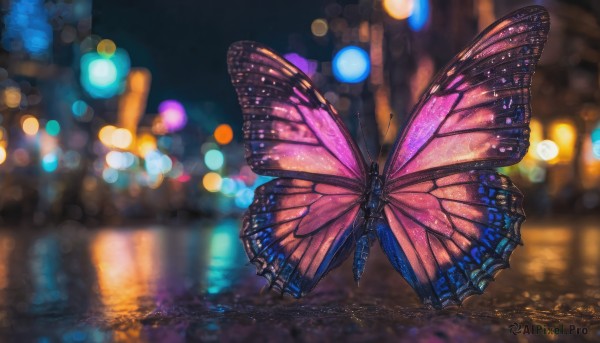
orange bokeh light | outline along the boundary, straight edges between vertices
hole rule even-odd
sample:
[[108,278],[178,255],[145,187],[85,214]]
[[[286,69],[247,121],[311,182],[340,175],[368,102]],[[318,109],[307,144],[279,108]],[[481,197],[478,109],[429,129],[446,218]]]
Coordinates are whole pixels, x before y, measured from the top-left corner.
[[219,144],[224,145],[228,144],[232,141],[233,137],[233,131],[230,125],[226,124],[221,124],[215,129],[214,134],[215,139]]

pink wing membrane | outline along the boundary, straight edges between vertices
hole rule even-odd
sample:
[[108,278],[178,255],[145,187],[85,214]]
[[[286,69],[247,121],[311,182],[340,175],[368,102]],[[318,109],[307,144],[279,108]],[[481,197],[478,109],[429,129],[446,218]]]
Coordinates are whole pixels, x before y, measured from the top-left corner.
[[387,187],[392,188],[413,180],[442,175],[453,171],[504,166],[518,163],[528,149],[530,110],[530,85],[535,66],[538,61],[549,30],[549,15],[543,7],[532,6],[513,13],[500,20],[488,28],[466,49],[462,52],[437,76],[416,107],[408,122],[407,127],[396,143],[384,171]]
[[[398,249],[402,251],[409,265],[409,269],[397,268],[415,289],[424,302],[438,308],[459,304],[469,295],[482,292],[500,268],[507,268],[510,254],[520,241],[519,227],[524,218],[521,194],[508,178],[493,171],[477,170],[415,183],[399,189],[390,195],[390,202],[385,208],[385,214]],[[395,267],[403,264],[394,260],[398,254],[393,251],[385,251]]]
[[269,282],[271,287],[296,297],[300,297],[311,290],[326,273],[337,266],[347,255],[352,246],[346,239],[351,235],[354,222],[360,208],[361,195],[345,188],[302,180],[286,179],[276,179],[256,189],[255,199],[245,216],[241,235],[246,251],[251,260],[257,267],[258,274],[265,276]]
[[357,190],[363,189],[366,182],[366,169],[364,160],[345,127],[334,109],[312,85],[307,76],[286,60],[271,50],[255,42],[236,42],[230,48],[228,54],[229,72],[237,92],[244,116],[244,136],[248,163],[256,173],[271,176],[297,178],[340,185]]

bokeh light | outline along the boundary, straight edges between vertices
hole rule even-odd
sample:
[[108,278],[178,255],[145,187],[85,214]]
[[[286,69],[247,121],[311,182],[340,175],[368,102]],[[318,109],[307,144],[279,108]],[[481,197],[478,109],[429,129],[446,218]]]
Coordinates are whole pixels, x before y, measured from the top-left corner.
[[570,120],[566,119],[552,122],[549,129],[549,136],[548,138],[557,144],[559,151],[556,162],[570,162],[574,157],[577,134],[575,124]]
[[110,57],[115,54],[116,49],[116,45],[112,40],[108,39],[103,39],[98,43],[97,48],[97,52],[104,57]]
[[410,28],[414,31],[421,31],[426,25],[429,19],[429,0],[414,0],[414,6],[412,14],[408,18],[408,23]]
[[214,172],[208,172],[210,173],[205,174],[202,180],[202,183],[205,189],[210,192],[217,192],[221,189],[222,179],[220,175]]
[[5,147],[1,146],[0,147],[0,165],[4,163],[5,162],[7,157],[7,153]]
[[173,165],[171,160],[168,156],[163,154],[157,150],[155,150],[147,153],[145,157],[145,167],[148,173],[152,175],[165,174],[171,171]]
[[251,189],[246,187],[241,189],[236,193],[235,198],[235,204],[240,208],[244,209],[248,207],[252,203],[254,195],[254,191]]
[[111,125],[106,125],[99,130],[98,136],[101,142],[106,146],[111,146],[112,144],[112,136],[114,132],[117,128],[115,126]]
[[181,129],[186,125],[187,121],[187,117],[185,109],[181,103],[175,100],[166,100],[159,104],[158,108],[160,116],[162,120],[162,124],[164,125],[168,132],[173,132],[177,131]]
[[212,170],[217,170],[221,168],[223,166],[224,162],[224,157],[222,153],[218,150],[209,150],[205,155],[204,160],[207,167]]
[[222,193],[226,196],[227,196],[231,197],[235,195],[237,190],[237,186],[235,180],[226,177],[222,179],[221,188],[221,193]]
[[132,143],[133,138],[132,133],[128,130],[124,128],[117,128],[112,132],[111,139],[111,144],[116,147],[122,149],[127,149]]
[[129,56],[123,49],[116,49],[115,53],[108,58],[96,52],[88,52],[81,57],[80,65],[81,71],[80,80],[83,87],[89,95],[95,98],[109,98],[121,93],[124,89],[124,82],[125,78],[129,72],[130,66]]
[[136,142],[137,144],[138,152],[140,156],[144,157],[151,151],[153,151],[157,149],[157,144],[156,139],[153,135],[146,133],[139,135]]
[[215,139],[218,144],[224,145],[228,144],[232,141],[233,137],[233,131],[230,125],[226,124],[221,124],[215,129],[214,134]]
[[112,183],[110,184],[117,182],[118,180],[119,175],[117,170],[111,168],[107,168],[103,170],[102,175],[103,180],[108,183]]
[[59,122],[55,120],[49,120],[46,124],[45,129],[48,135],[53,136],[58,136],[60,132],[61,128]]
[[314,36],[319,37],[323,37],[327,34],[329,27],[328,29],[328,24],[326,20],[321,18],[319,18],[312,21],[311,26],[311,31]]
[[305,74],[310,77],[314,76],[316,72],[317,68],[317,62],[311,61],[296,53],[289,53],[284,55],[284,58],[290,62]]
[[408,18],[413,13],[414,7],[414,0],[383,0],[383,7],[390,17],[400,20]]
[[80,117],[84,116],[88,109],[88,106],[86,102],[82,100],[78,100],[72,103],[71,110],[76,117]]
[[33,136],[37,134],[39,129],[39,123],[38,119],[32,116],[27,115],[22,118],[22,128],[25,134],[31,136]]
[[551,140],[542,140],[537,146],[536,151],[538,155],[541,159],[545,161],[549,161],[552,160],[558,156],[559,152],[559,148],[557,144],[553,141]]
[[114,169],[119,170],[124,170],[132,167],[135,161],[135,156],[128,152],[110,151],[106,156],[105,160],[108,166]]
[[593,154],[596,159],[600,159],[600,125],[593,130],[591,134],[592,146],[592,150]]
[[54,172],[58,168],[58,164],[59,160],[57,154],[53,152],[47,154],[42,158],[41,165],[43,170],[48,173]]
[[370,65],[369,56],[366,51],[359,47],[355,46],[347,46],[339,51],[335,56],[332,63],[333,71],[334,75],[339,81],[347,83],[356,83],[364,81],[368,77],[370,70]]
[[21,97],[22,97],[20,89],[16,87],[7,87],[4,91],[4,102],[8,108],[18,108],[21,102]]
[[101,87],[105,87],[113,83],[117,80],[117,69],[113,61],[106,59],[99,59],[92,61],[89,65],[89,73],[90,81],[94,86]]

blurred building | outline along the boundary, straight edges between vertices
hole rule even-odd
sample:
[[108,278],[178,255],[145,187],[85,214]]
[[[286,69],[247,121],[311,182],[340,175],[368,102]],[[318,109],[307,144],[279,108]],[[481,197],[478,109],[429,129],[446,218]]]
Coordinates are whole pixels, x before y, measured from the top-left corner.
[[[0,223],[82,222],[88,224],[147,218],[162,219],[237,214],[251,203],[254,189],[269,178],[256,176],[245,164],[239,133],[231,128],[239,126],[216,108],[230,97],[184,103],[171,94],[162,95],[157,108],[147,106],[155,67],[132,60],[128,51],[138,46],[119,46],[112,38],[95,35],[93,18],[108,14],[95,12],[92,0],[53,1],[33,0],[2,1],[4,27],[1,38],[0,67]],[[435,73],[485,27],[511,10],[533,3],[549,7],[552,25],[548,43],[534,78],[532,94],[533,115],[530,152],[520,164],[503,169],[524,192],[529,215],[594,214],[600,209],[600,44],[600,6],[592,1],[538,1],[532,2],[480,0],[381,0],[327,1],[320,3],[322,15],[289,32],[289,45],[275,48],[308,74],[327,99],[333,103],[356,138],[373,153],[381,143],[387,148],[394,140],[403,121]],[[247,38],[246,28],[225,22],[214,30],[239,31],[239,39]],[[225,51],[207,49],[205,58],[222,60],[224,71]],[[360,136],[355,113],[361,113],[368,137],[365,143]],[[356,59],[359,69],[347,70],[338,62],[346,58]],[[309,58],[308,51],[328,51],[331,58]],[[390,112],[395,115],[386,137]]]

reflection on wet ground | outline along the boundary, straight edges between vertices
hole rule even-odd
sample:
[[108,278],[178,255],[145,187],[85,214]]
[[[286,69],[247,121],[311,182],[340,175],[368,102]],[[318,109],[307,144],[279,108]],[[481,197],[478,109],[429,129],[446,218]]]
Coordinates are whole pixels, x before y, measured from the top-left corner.
[[[199,224],[187,227],[106,228],[102,229],[66,228],[48,231],[20,230],[0,230],[0,341],[73,342],[136,341],[178,342],[193,339],[205,341],[287,340],[308,341],[319,339],[354,341],[373,340],[393,340],[398,337],[413,341],[444,341],[462,337],[465,341],[496,340],[544,341],[549,340],[600,340],[600,226],[591,222],[564,225],[527,222],[523,229],[524,246],[517,248],[511,260],[512,269],[503,271],[484,295],[470,298],[461,308],[436,311],[422,307],[414,293],[378,251],[370,260],[360,288],[353,286],[351,265],[346,264],[326,277],[311,295],[300,301],[262,291],[265,280],[254,275],[254,268],[248,265],[238,237],[238,222],[230,220],[214,224]],[[588,334],[545,334],[539,329],[558,328],[561,333],[569,333],[572,327],[584,329]],[[514,336],[509,329],[510,324],[521,331]]]

